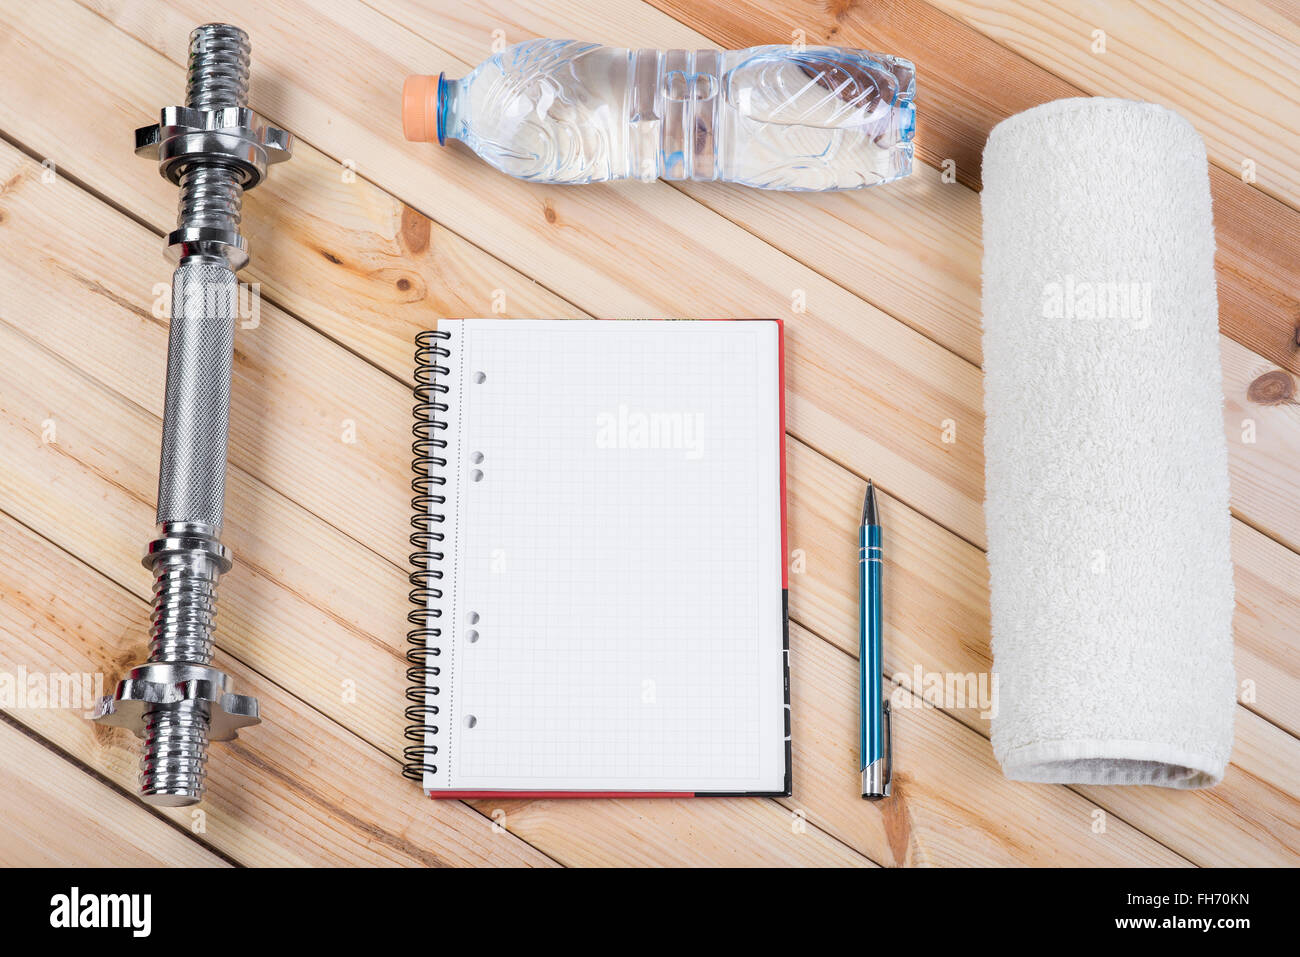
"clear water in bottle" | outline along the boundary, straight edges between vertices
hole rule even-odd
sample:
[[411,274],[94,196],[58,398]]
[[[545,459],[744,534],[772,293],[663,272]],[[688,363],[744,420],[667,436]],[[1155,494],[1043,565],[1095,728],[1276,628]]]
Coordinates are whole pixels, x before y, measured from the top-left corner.
[[[518,44],[494,55],[461,80],[437,79],[436,96],[430,82],[427,109],[435,114],[438,140],[460,139],[491,165],[513,176],[539,182],[573,184],[623,179],[720,180],[769,189],[816,191],[852,189],[895,180],[912,171],[915,85],[913,64],[898,57],[830,47],[763,46],[734,51],[630,50],[568,40],[535,40]],[[434,125],[430,116],[421,129]]]

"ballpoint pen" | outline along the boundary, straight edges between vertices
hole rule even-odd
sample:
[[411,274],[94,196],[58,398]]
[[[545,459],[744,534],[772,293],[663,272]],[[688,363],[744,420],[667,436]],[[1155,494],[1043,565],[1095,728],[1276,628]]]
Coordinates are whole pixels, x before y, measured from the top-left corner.
[[860,757],[862,798],[875,800],[889,796],[892,776],[892,728],[889,702],[883,697],[882,666],[881,570],[883,565],[880,528],[873,484],[868,480],[859,537],[860,633],[859,657],[860,667]]

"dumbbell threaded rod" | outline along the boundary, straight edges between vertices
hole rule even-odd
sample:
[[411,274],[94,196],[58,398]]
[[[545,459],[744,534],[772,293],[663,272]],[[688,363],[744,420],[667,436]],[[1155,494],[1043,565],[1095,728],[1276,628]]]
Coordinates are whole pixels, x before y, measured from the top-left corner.
[[230,551],[221,544],[233,349],[238,289],[234,271],[248,259],[239,231],[243,191],[260,183],[268,164],[288,158],[293,139],[247,109],[250,44],[244,31],[226,24],[206,24],[191,33],[186,106],[165,108],[159,125],[137,131],[136,152],[157,157],[163,175],[180,187],[177,229],[167,239],[175,262],[157,512],[158,533],[143,561],[155,576],[149,662],[134,669],[98,708],[98,720],[132,728],[145,739],[140,779],[142,797],[150,803],[175,806],[197,803],[204,792],[208,742],[233,738],[238,729],[258,721],[256,700],[229,692],[227,675],[211,667],[218,578],[231,567]]

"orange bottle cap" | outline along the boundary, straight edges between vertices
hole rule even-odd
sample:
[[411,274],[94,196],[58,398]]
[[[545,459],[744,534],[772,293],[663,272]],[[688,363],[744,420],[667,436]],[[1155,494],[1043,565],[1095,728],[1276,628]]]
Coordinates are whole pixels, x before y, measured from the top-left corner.
[[402,95],[402,118],[404,135],[407,140],[421,142],[434,141],[437,137],[438,93],[438,77],[423,75],[412,75],[405,78]]

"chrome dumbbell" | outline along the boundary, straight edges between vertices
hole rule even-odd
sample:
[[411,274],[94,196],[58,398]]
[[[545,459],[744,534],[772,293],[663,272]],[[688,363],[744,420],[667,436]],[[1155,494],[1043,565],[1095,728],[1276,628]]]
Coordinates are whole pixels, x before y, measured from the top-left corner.
[[181,806],[199,802],[204,791],[208,743],[234,738],[240,728],[259,722],[257,700],[231,691],[229,677],[211,665],[218,578],[232,567],[232,552],[221,543],[233,345],[238,291],[235,272],[249,261],[246,244],[239,232],[243,193],[263,181],[269,165],[290,157],[293,135],[272,126],[247,107],[250,44],[244,31],[226,24],[206,24],[191,34],[186,105],[163,108],[159,123],[136,131],[136,154],[156,159],[163,176],[182,190],[177,226],[167,237],[167,257],[175,262],[155,540],[147,547],[144,563],[155,576],[149,662],[133,669],[97,707],[94,718],[104,724],[130,728],[145,740],[140,779],[142,799],[156,805]]

